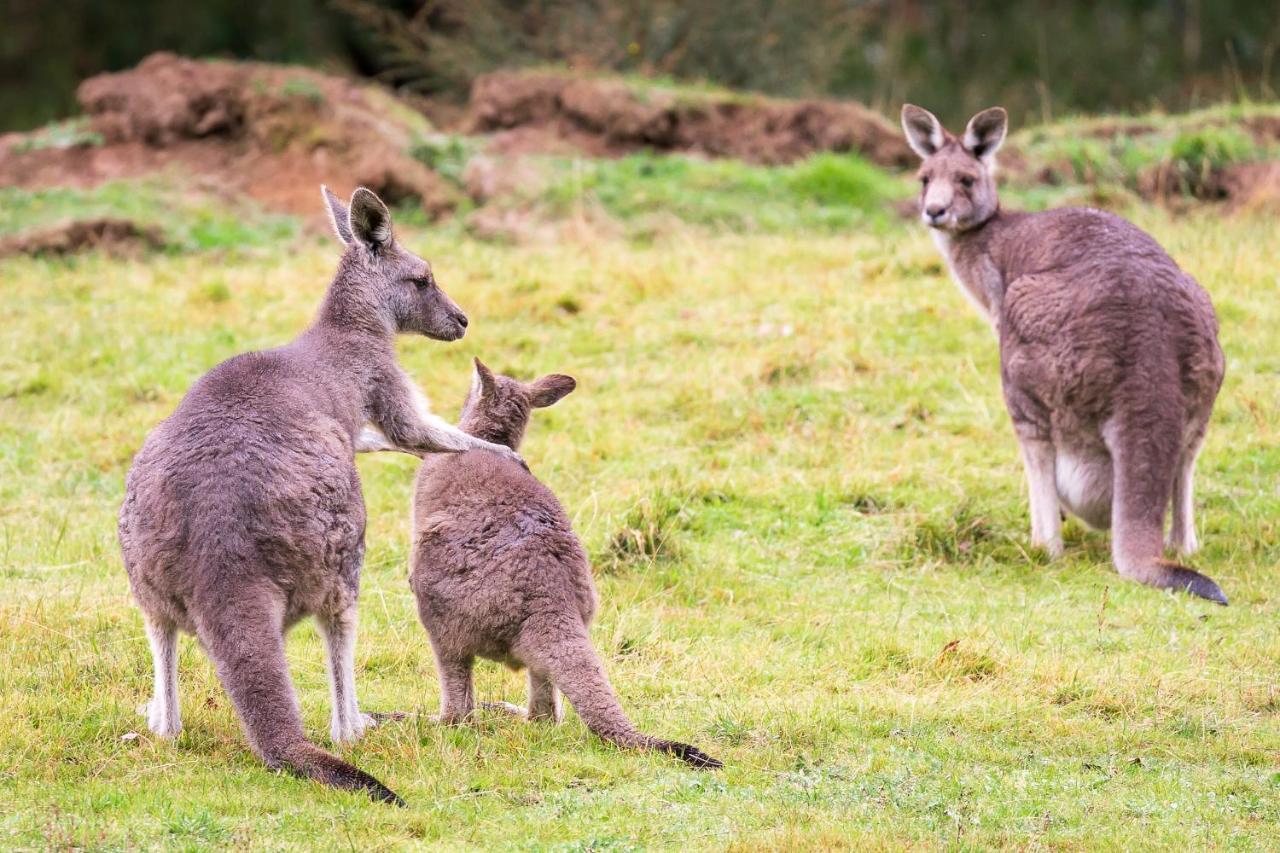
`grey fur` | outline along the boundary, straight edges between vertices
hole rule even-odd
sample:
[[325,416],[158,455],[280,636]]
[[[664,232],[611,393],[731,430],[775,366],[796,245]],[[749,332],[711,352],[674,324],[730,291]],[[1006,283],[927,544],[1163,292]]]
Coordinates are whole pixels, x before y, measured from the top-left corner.
[[1209,577],[1162,559],[1164,514],[1173,499],[1174,517],[1167,544],[1188,555],[1197,547],[1192,516],[1192,474],[1225,369],[1216,315],[1208,295],[1149,235],[1117,216],[1093,209],[1069,208],[1029,214],[1001,210],[994,180],[995,154],[1005,136],[1008,116],[998,106],[975,115],[959,140],[945,130],[930,112],[905,104],[901,120],[910,145],[922,157],[920,210],[957,281],[998,334],[1004,395],[1022,451],[1029,486],[1033,542],[1056,556],[1062,552],[1061,508],[1093,527],[1113,529],[1113,560],[1120,574],[1158,588],[1180,589],[1225,605],[1227,597]]
[[[665,751],[696,767],[721,767],[721,763],[692,746],[639,733],[624,714],[587,633],[598,602],[588,560],[559,501],[527,469],[489,454],[466,453],[451,457],[424,459],[416,480],[411,580],[422,622],[429,633],[441,682],[441,720],[451,723],[467,719],[475,705],[472,683],[472,663],[477,656],[529,670],[528,720],[560,721],[559,691],[563,691],[592,732],[622,747]],[[555,374],[528,384],[493,374],[477,360],[475,377],[459,425],[468,433],[518,449],[533,408],[552,405],[576,387],[573,378]]]
[[119,520],[119,539],[134,596],[144,614],[156,669],[156,694],[147,707],[149,726],[158,735],[171,738],[179,732],[175,639],[177,629],[196,634],[213,660],[255,751],[268,763],[340,787],[366,790],[373,798],[400,803],[399,797],[372,777],[307,742],[284,656],[284,631],[306,616],[316,615],[326,642],[333,702],[332,737],[340,743],[356,739],[373,720],[358,711],[354,688],[354,646],[359,578],[364,550],[365,510],[353,450],[366,422],[398,446],[416,454],[484,449],[483,456],[519,461],[512,449],[480,441],[432,415],[395,358],[395,333],[419,333],[438,340],[455,340],[463,336],[467,318],[436,285],[428,263],[396,244],[387,208],[363,187],[353,194],[350,211],[326,189],[323,196],[345,250],[314,323],[292,343],[277,349],[239,355],[217,366],[194,384],[173,414],[149,435],[131,467]]

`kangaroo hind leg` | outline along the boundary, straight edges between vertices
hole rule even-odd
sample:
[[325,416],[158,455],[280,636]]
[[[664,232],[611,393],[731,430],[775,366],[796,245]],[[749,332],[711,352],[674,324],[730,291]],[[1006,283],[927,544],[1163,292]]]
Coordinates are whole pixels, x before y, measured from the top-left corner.
[[154,683],[152,699],[139,710],[147,717],[148,728],[159,737],[167,739],[175,738],[181,730],[177,675],[177,628],[170,620],[144,613],[145,627],[152,654],[154,670]]
[[559,690],[547,674],[531,667],[528,671],[529,697],[528,704],[528,720],[541,720],[558,723],[562,720],[563,713]]
[[1194,521],[1193,481],[1195,465],[1204,436],[1203,429],[1184,448],[1178,461],[1178,465],[1173,484],[1172,518],[1166,544],[1185,556],[1195,553],[1199,546]]
[[1219,586],[1209,578],[1195,571],[1163,559],[1163,519],[1170,499],[1179,452],[1179,431],[1160,421],[1149,423],[1111,424],[1103,433],[1113,460],[1115,482],[1113,503],[1112,548],[1115,565],[1121,575],[1156,588],[1181,590],[1223,605],[1228,601]]

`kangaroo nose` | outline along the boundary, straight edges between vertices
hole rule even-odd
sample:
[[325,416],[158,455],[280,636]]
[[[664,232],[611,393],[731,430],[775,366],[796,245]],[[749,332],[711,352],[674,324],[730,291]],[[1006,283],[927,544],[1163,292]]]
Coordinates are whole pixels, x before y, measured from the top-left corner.
[[945,205],[929,205],[926,209],[926,214],[932,219],[937,219],[945,213],[947,209]]
[[460,325],[464,328],[468,327],[469,321],[466,315],[461,313],[458,313],[455,318]]

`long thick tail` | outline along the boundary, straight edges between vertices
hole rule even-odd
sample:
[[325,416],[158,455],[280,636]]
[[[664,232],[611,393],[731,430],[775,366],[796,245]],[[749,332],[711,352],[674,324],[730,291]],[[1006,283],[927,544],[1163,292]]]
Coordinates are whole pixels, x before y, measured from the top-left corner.
[[1113,559],[1120,574],[1152,587],[1179,590],[1225,606],[1229,602],[1218,584],[1203,574],[1164,559],[1163,521],[1173,488],[1174,462],[1178,457],[1180,437],[1172,428],[1163,427],[1169,420],[1165,419],[1159,424],[1151,424],[1142,429],[1130,430],[1126,441],[1109,442],[1114,471],[1114,492],[1112,506],[1112,543]]
[[241,720],[253,750],[271,767],[284,769],[333,787],[366,792],[373,800],[403,806],[405,801],[377,779],[307,741],[304,733],[299,708],[286,664],[281,607],[272,597],[241,594],[220,602],[197,623],[200,639],[214,661],[220,679]]
[[[537,632],[542,635],[528,655],[530,667],[546,674],[565,695],[593,734],[624,748],[658,751],[673,755],[693,767],[703,769],[721,768],[724,764],[692,745],[653,737],[637,731],[623,712],[602,665],[583,627],[558,625],[553,629]],[[543,639],[551,630],[568,632],[568,636],[550,640]]]

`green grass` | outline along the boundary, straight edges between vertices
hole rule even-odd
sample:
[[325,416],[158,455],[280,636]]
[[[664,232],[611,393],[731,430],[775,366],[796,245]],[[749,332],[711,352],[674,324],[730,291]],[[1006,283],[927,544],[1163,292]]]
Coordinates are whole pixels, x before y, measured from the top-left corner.
[[51,123],[33,132],[15,146],[15,152],[21,153],[49,149],[61,149],[82,146],[100,146],[105,141],[102,135],[91,128],[89,119],[81,117]]
[[[520,167],[530,175],[526,186],[517,186],[512,194],[489,202],[493,207],[519,209],[539,221],[562,222],[567,219],[607,220],[634,238],[651,238],[674,227],[758,233],[812,232],[833,233],[856,228],[882,228],[892,216],[892,203],[911,196],[914,188],[903,177],[892,175],[854,154],[822,153],[788,166],[766,167],[728,159],[707,160],[699,157],[641,152],[618,159],[600,159],[533,156],[522,158]],[[463,185],[462,174],[479,149],[475,138],[437,134],[416,137],[409,154],[458,187]],[[469,198],[461,204],[460,217],[475,208]]]
[[9,187],[0,187],[0,237],[47,228],[68,220],[113,217],[129,219],[141,224],[159,226],[164,234],[167,248],[176,252],[220,249],[236,251],[277,246],[299,234],[298,222],[292,217],[262,212],[246,201],[233,208],[200,193],[175,190],[171,183],[156,181],[115,181],[88,190],[62,187],[32,190]]
[[[790,216],[781,234],[672,229],[645,243],[610,236],[522,247],[477,243],[456,227],[400,228],[474,320],[463,343],[402,340],[402,360],[447,417],[458,411],[473,355],[520,377],[561,370],[579,379],[579,391],[534,418],[524,455],[563,500],[595,562],[603,605],[593,635],[626,707],[643,730],[696,743],[727,763],[720,773],[695,773],[659,756],[622,753],[591,737],[574,714],[557,728],[489,716],[457,729],[430,724],[438,696],[430,652],[405,579],[412,460],[361,458],[369,521],[357,666],[365,708],[418,712],[340,752],[402,793],[410,807],[399,811],[267,770],[252,757],[208,661],[189,637],[181,644],[180,685],[185,729],[175,744],[155,742],[134,710],[150,691],[150,658],[117,551],[114,520],[131,455],[198,376],[229,355],[286,341],[308,322],[338,257],[334,244],[278,234],[274,252],[157,254],[140,263],[90,255],[66,262],[14,258],[0,263],[7,313],[0,374],[0,847],[644,849],[878,848],[1261,849],[1273,845],[1280,825],[1280,603],[1280,367],[1274,221],[1204,213],[1178,219],[1141,207],[1135,214],[1214,295],[1230,367],[1201,461],[1196,491],[1203,551],[1194,561],[1232,596],[1227,609],[1122,582],[1107,563],[1107,537],[1069,524],[1067,557],[1051,564],[1029,548],[1022,470],[999,390],[995,342],[947,277],[925,233],[903,224],[840,230],[811,210],[784,212],[801,194],[858,195],[839,159],[772,172],[768,181],[747,167],[635,158],[604,166],[632,179],[651,169],[655,197],[720,225]],[[289,655],[309,732],[325,743],[328,699],[316,630],[306,623],[290,636]],[[483,698],[523,702],[521,677],[484,664],[477,686]],[[46,196],[50,205],[110,204],[109,195]],[[731,201],[698,182],[729,174]],[[619,211],[659,203],[617,197]]]
[[1047,170],[1058,182],[1081,183],[1133,190],[1146,172],[1161,167],[1168,168],[1185,190],[1195,190],[1209,170],[1235,164],[1280,157],[1280,145],[1262,133],[1255,139],[1244,127],[1245,121],[1280,120],[1280,109],[1276,105],[1242,103],[1218,106],[1179,115],[1152,114],[1141,116],[1083,117],[1018,131],[1013,136],[1014,145],[1038,168]]
[[460,186],[466,165],[475,152],[477,145],[474,138],[460,135],[431,134],[418,136],[410,144],[409,154],[452,184]]
[[852,154],[821,154],[789,166],[769,168],[731,160],[707,160],[683,156],[666,156],[642,153],[615,160],[550,161],[554,177],[538,199],[558,218],[597,209],[637,230],[674,219],[685,224],[757,233],[797,231],[837,232],[861,226],[882,226],[889,214],[889,201],[911,195],[911,189],[902,179],[890,175]]

